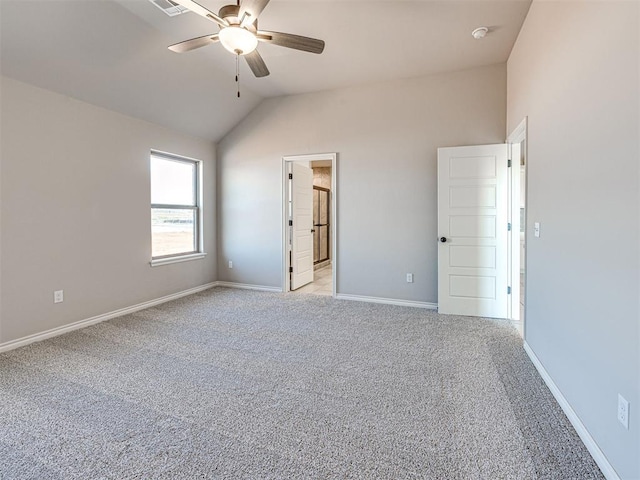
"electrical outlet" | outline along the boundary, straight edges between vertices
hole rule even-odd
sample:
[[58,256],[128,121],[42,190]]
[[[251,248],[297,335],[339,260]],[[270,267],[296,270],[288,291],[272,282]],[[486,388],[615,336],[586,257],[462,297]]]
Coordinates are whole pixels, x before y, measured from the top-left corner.
[[228,268],[231,269],[233,268],[233,263],[230,259],[228,263]]
[[540,236],[540,224],[539,222],[535,222],[534,225],[534,236],[539,238]]
[[406,278],[407,283],[413,283],[413,274],[411,273],[407,273]]
[[620,423],[627,429],[629,428],[629,402],[625,398],[618,394],[618,412],[617,417]]
[[59,291],[54,291],[54,303],[61,303],[64,301],[63,290],[57,290]]

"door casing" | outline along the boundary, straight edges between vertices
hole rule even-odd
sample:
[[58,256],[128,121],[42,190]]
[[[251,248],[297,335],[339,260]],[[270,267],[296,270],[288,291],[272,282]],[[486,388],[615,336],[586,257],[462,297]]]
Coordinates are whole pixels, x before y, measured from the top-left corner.
[[282,217],[281,221],[282,225],[282,262],[283,266],[282,273],[282,288],[283,292],[287,292],[291,291],[289,271],[290,264],[289,253],[289,232],[287,208],[288,194],[288,163],[293,162],[298,162],[309,163],[315,161],[331,161],[331,222],[331,246],[332,256],[331,260],[332,268],[332,295],[335,299],[337,292],[337,276],[339,257],[337,246],[338,219],[337,214],[338,195],[337,187],[337,152],[320,154],[300,155],[282,156]]
[[[511,218],[513,227],[511,239],[512,251],[510,257],[510,267],[512,286],[512,294],[510,298],[510,319],[514,321],[523,338],[526,340],[526,301],[527,295],[525,294],[525,313],[524,318],[520,318],[520,297],[525,293],[520,290],[520,268],[524,269],[524,282],[525,292],[527,289],[527,270],[526,266],[527,258],[528,233],[526,227],[526,218],[528,210],[528,189],[525,184],[525,223],[524,234],[525,238],[524,265],[520,265],[520,254],[519,250],[520,238],[520,219],[519,210],[521,185],[520,166],[520,154],[525,158],[525,172],[528,168],[527,141],[528,120],[526,116],[508,137],[507,142],[511,149],[513,167],[511,173],[511,183],[512,187],[510,200],[512,213]],[[525,181],[529,177],[525,174]]]

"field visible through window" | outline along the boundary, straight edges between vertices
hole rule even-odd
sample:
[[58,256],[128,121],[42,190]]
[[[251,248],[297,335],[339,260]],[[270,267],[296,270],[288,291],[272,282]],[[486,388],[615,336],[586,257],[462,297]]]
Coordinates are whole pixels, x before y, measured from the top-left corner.
[[152,244],[153,246],[152,257],[158,257],[183,253],[190,253],[196,251],[194,212],[193,210],[175,209],[152,209]]

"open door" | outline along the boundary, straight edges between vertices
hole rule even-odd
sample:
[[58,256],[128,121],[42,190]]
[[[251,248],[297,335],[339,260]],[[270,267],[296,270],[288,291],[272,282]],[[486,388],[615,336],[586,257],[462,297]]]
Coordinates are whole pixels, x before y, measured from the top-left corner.
[[500,318],[508,318],[508,228],[508,148],[506,144],[490,145],[444,148],[438,148],[438,309],[439,313]]
[[291,252],[291,290],[295,290],[313,281],[314,276],[313,259],[313,169],[293,161],[292,165],[291,188],[292,207]]

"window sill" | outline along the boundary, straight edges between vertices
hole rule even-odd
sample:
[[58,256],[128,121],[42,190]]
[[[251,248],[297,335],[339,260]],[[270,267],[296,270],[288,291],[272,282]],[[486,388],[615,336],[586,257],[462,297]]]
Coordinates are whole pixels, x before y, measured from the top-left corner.
[[196,254],[191,254],[172,257],[157,259],[151,261],[150,264],[153,267],[183,262],[201,259],[208,255],[205,253],[194,253]]

